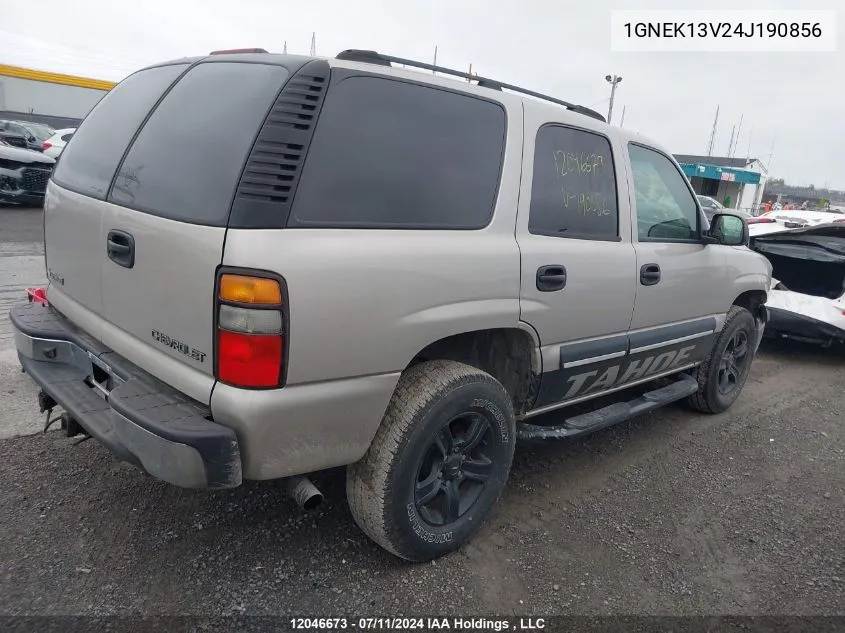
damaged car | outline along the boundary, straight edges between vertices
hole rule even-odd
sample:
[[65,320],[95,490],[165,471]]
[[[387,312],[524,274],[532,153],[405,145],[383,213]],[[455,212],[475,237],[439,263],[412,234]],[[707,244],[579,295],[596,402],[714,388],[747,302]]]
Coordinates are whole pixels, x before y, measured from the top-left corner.
[[35,151],[14,147],[0,140],[0,203],[15,203],[33,206],[43,206],[46,188],[56,161],[52,158]]
[[767,302],[769,318],[765,334],[771,337],[785,337],[828,346],[835,342],[845,343],[845,222],[831,222],[795,229],[785,229],[750,237],[750,246],[769,260],[773,267],[772,280]]

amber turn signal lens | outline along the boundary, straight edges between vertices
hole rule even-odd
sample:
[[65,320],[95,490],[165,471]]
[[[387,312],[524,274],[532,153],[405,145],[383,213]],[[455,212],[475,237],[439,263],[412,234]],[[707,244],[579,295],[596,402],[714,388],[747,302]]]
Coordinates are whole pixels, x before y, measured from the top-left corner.
[[278,282],[272,279],[228,274],[223,274],[220,281],[219,294],[220,300],[249,304],[276,305],[281,304],[281,289]]

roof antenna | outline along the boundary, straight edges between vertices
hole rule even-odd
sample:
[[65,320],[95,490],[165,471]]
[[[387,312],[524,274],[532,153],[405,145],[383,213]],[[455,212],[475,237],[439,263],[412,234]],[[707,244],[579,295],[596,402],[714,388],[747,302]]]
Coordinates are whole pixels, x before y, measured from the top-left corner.
[[316,56],[316,49],[315,32],[313,32],[312,35],[311,45],[310,52],[310,56]]

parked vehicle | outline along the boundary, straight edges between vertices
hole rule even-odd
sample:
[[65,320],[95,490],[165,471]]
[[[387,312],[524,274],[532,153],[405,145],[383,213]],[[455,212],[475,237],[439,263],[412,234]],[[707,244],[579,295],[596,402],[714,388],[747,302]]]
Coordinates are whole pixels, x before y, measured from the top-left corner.
[[44,154],[54,159],[58,157],[75,132],[77,128],[63,128],[65,129],[56,130],[52,136],[43,142],[42,147]]
[[790,230],[779,224],[769,225],[780,228],[751,238],[751,246],[769,259],[773,266],[773,277],[767,306],[770,317],[765,333],[770,336],[791,338],[828,345],[836,341],[845,342],[845,220],[832,223],[809,224],[802,228]]
[[28,149],[28,144],[26,138],[23,136],[0,130],[0,141],[10,146],[22,149]]
[[750,220],[750,235],[755,236],[771,233],[778,233],[785,230],[845,222],[845,212],[832,208],[825,211],[812,211],[799,209],[771,211]]
[[[705,413],[725,411],[741,393],[762,334],[772,266],[748,248],[746,224],[738,216],[715,214],[709,228],[689,183],[671,154],[649,139],[607,123],[587,108],[491,80],[439,67],[435,76],[428,65],[366,51],[346,51],[334,59],[232,52],[156,65],[129,76],[97,103],[64,151],[48,188],[45,215],[47,298],[15,307],[11,313],[20,361],[39,388],[42,410],[62,406],[65,432],[90,434],[126,461],[161,479],[185,487],[228,488],[249,480],[286,478],[299,504],[310,505],[320,496],[304,474],[348,465],[347,498],[357,524],[379,545],[407,560],[427,560],[458,548],[485,521],[507,480],[517,438],[566,438],[588,433],[681,399]],[[537,425],[537,415],[560,408],[562,421],[553,426]],[[609,396],[589,412],[569,408]]]
[[702,209],[709,221],[716,213],[721,212],[726,208],[712,197],[702,195],[698,195],[697,197]]
[[46,187],[55,161],[39,152],[12,146],[0,139],[0,202],[39,206],[43,205]]
[[25,137],[27,148],[41,152],[43,142],[53,134],[55,130],[51,127],[46,125],[32,122],[27,122],[3,120],[0,123],[0,132],[6,132],[13,135]]

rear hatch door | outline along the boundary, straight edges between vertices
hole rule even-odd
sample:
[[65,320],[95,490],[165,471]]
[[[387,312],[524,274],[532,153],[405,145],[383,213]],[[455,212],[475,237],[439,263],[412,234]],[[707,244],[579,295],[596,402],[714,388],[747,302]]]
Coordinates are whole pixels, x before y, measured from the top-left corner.
[[[232,198],[253,141],[289,72],[283,67],[269,64],[211,60],[192,65],[165,94],[139,129],[122,159],[101,209],[96,244],[92,244],[90,255],[101,281],[101,313],[107,324],[100,337],[108,346],[146,370],[170,382],[201,401],[208,401],[213,381],[189,381],[193,388],[173,379],[173,364],[155,361],[160,353],[213,378],[215,275],[221,261]],[[82,142],[82,127],[65,152]],[[71,153],[60,159],[63,164]]]
[[[67,145],[48,185],[44,211],[46,264],[49,281],[48,298],[60,308],[67,307],[66,297],[99,316],[103,315],[101,274],[105,252],[102,225],[106,196],[118,165],[131,140],[147,115],[170,85],[188,68],[188,63],[143,70],[128,77],[105,96],[85,119],[72,142]],[[100,331],[91,331],[97,337]]]

